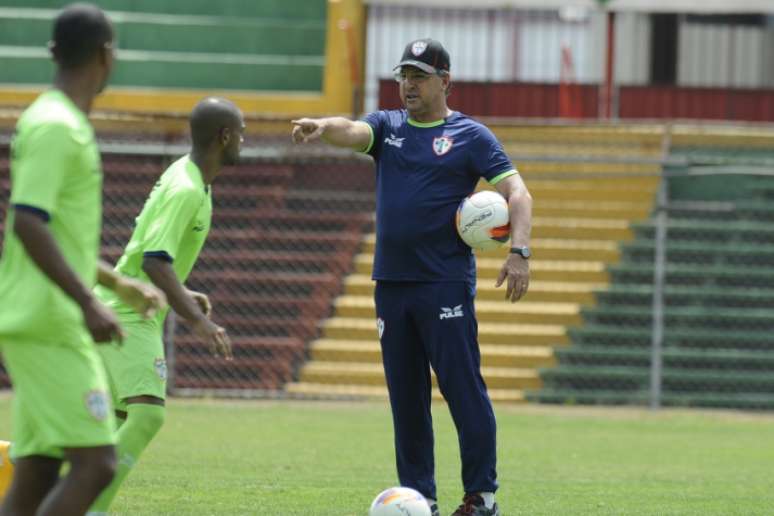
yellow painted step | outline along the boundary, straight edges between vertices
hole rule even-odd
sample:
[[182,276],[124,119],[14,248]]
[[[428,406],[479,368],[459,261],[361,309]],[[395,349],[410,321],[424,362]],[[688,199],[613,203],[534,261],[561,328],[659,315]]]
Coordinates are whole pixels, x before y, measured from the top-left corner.
[[635,144],[660,145],[664,129],[664,125],[612,126],[593,126],[571,125],[562,126],[554,125],[540,125],[526,124],[518,126],[504,126],[490,125],[493,131],[501,142],[507,142],[511,140],[530,142],[556,142],[561,141],[577,143],[596,144],[600,142],[606,142],[610,144]]
[[[314,383],[369,385],[385,386],[384,370],[381,363],[349,363],[312,361],[307,363],[301,368],[299,380],[303,382]],[[482,367],[481,372],[488,386],[494,389],[539,389],[542,385],[539,375],[534,369]],[[433,375],[433,384],[437,385],[434,373]]]
[[[634,158],[659,159],[662,154],[662,147],[661,142],[656,140],[648,142],[640,142],[632,144],[621,144],[615,145],[607,142],[594,144],[562,141],[540,141],[536,142],[512,141],[502,143],[508,155],[524,157],[537,156],[549,158],[559,156],[565,157],[624,158]],[[521,163],[517,158],[517,164]]]
[[619,163],[614,162],[606,163],[591,162],[543,161],[526,161],[519,163],[517,160],[516,165],[520,173],[527,179],[533,178],[538,179],[541,174],[557,174],[566,175],[574,179],[578,176],[587,176],[592,177],[600,174],[611,175],[613,180],[621,181],[625,177],[627,181],[632,181],[648,183],[653,180],[647,176],[660,174],[661,165],[656,164]]
[[[508,323],[481,323],[478,325],[479,331],[479,340],[480,344],[507,345],[540,346],[552,346],[569,343],[564,325],[539,325]],[[369,340],[377,338],[376,322],[372,319],[333,317],[321,322],[322,337],[327,339],[348,340]]]
[[[386,387],[370,385],[347,385],[323,384],[303,382],[295,382],[285,385],[285,391],[293,396],[332,399],[375,400],[388,400],[388,395]],[[523,391],[512,389],[494,389],[488,388],[490,399],[496,403],[525,403],[526,401]],[[434,387],[432,394],[434,401],[442,401],[443,397],[438,389]]]
[[648,218],[653,208],[653,203],[649,201],[641,202],[634,201],[630,202],[598,201],[591,203],[584,201],[544,199],[533,205],[533,216],[546,217],[585,218],[627,220],[643,220]]
[[623,240],[630,240],[633,236],[629,220],[591,219],[584,219],[560,217],[533,217],[532,224],[532,237],[539,239],[577,239],[610,240],[618,241]]
[[[536,281],[569,281],[603,283],[608,282],[609,276],[605,269],[605,262],[579,261],[556,261],[536,260],[530,263],[530,279]],[[482,258],[477,260],[477,274],[479,282],[485,282],[489,279],[497,279],[504,260],[493,258]],[[355,273],[360,274],[371,275],[374,255],[362,253],[355,256]]]
[[[533,238],[529,244],[535,259],[546,260],[568,260],[617,262],[620,256],[619,243],[613,240],[587,240],[539,238]],[[497,257],[504,260],[508,253],[508,246],[506,245],[501,248],[489,251],[476,251],[476,257],[491,258]],[[376,235],[372,233],[364,236],[362,251],[371,254],[375,252]]]
[[[553,348],[545,346],[521,346],[479,345],[484,367],[515,367],[520,368],[555,366]],[[326,362],[342,362],[381,363],[381,348],[378,340],[362,341],[355,341],[324,339],[319,339],[310,343],[311,359]]]
[[[587,261],[603,261],[607,263],[615,263],[619,261],[620,257],[619,242],[609,240],[583,240],[549,239],[536,238],[531,240],[530,245],[533,257],[533,261],[552,260]],[[510,248],[506,245],[498,249],[487,251],[475,251],[477,259],[484,258],[492,258],[505,260]]]
[[[499,301],[476,301],[476,315],[479,322],[509,322],[523,324],[544,324],[577,325],[581,323],[580,308],[578,304],[570,303],[545,303],[522,301],[515,303],[503,300]],[[334,301],[335,315],[344,318],[365,318],[374,319],[376,315],[373,297],[367,296],[340,296]]]
[[[597,283],[536,281],[532,279],[530,283],[529,290],[524,300],[539,302],[570,302],[582,304],[590,304],[594,302],[593,291],[604,289],[607,283],[601,282]],[[361,274],[355,274],[345,277],[345,295],[363,295],[373,297],[374,291],[374,282],[369,275]],[[505,291],[504,287],[494,288],[494,280],[490,279],[485,281],[477,281],[476,300],[504,300]]]
[[544,200],[566,200],[575,201],[582,200],[588,202],[608,201],[613,199],[619,202],[653,202],[659,180],[646,178],[646,180],[633,184],[631,178],[625,181],[600,179],[596,181],[577,181],[567,180],[563,181],[555,180],[532,179],[527,181],[528,188],[536,204]]
[[774,148],[774,131],[767,127],[757,126],[746,127],[742,126],[719,126],[685,125],[681,124],[672,127],[672,146],[688,146],[710,148],[716,147],[737,148]]
[[[528,186],[533,197],[540,201],[533,203],[533,216],[554,216],[578,218],[597,218],[638,219],[647,218],[651,211],[655,200],[655,193],[659,183],[658,178],[645,178],[641,184],[633,185],[631,177],[624,181],[613,178],[602,177],[597,179],[571,180],[529,179]],[[495,190],[495,187],[480,179],[475,190]]]

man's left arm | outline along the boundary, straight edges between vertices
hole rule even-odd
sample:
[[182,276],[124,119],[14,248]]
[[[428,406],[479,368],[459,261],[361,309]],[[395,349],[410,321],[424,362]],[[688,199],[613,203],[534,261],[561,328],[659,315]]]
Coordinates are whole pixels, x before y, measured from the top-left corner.
[[[520,175],[516,173],[503,178],[495,184],[495,188],[508,201],[511,232],[511,248],[524,248],[529,246],[532,212],[532,198],[525,184]],[[529,260],[518,253],[509,253],[508,257],[502,267],[496,283],[497,288],[507,280],[506,293],[505,297],[513,302],[517,301],[527,292],[529,284]]]
[[122,301],[144,317],[149,318],[153,316],[159,311],[166,308],[167,302],[165,294],[155,286],[122,275],[118,273],[104,261],[100,260],[98,266],[97,283],[114,292]]

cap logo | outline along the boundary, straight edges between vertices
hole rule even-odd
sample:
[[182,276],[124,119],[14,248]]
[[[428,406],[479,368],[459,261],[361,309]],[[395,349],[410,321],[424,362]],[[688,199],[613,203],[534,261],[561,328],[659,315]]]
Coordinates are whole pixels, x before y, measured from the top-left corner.
[[417,41],[412,44],[411,51],[414,56],[419,56],[424,53],[427,47],[427,42],[423,41]]

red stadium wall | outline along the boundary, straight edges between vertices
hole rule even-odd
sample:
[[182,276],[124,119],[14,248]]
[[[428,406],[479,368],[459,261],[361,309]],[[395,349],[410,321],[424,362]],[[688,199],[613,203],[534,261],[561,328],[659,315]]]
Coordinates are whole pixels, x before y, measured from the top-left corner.
[[[619,118],[624,119],[678,119],[729,120],[759,122],[774,122],[774,90],[693,88],[680,87],[634,86],[619,87]],[[597,85],[569,85],[526,83],[501,83],[455,82],[448,103],[454,108],[472,116],[491,117],[582,118],[587,119],[597,118],[599,103],[599,90]],[[379,91],[379,106],[386,109],[399,107],[398,87],[393,80],[381,80]]]
[[[560,86],[556,84],[454,82],[448,105],[462,112],[473,116],[504,117],[536,117],[545,118],[559,117],[563,115],[560,99]],[[563,94],[568,92],[574,106],[580,106],[577,116],[581,118],[596,118],[598,110],[598,90],[596,85],[575,85],[569,90],[562,90]],[[381,80],[379,90],[379,108],[389,109],[399,107],[400,103],[397,84],[391,80]]]
[[674,87],[626,87],[620,89],[620,118],[667,118],[746,121],[755,122],[774,122],[774,90],[696,88]]

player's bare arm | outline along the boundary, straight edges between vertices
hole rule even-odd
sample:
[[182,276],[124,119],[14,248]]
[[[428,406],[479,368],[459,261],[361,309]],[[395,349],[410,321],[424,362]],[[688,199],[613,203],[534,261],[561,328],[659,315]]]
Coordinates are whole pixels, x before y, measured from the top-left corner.
[[122,275],[113,270],[111,266],[105,262],[98,261],[98,275],[97,280],[99,284],[115,292],[121,300],[145,318],[153,317],[157,312],[167,307],[166,295],[160,290],[153,286]]
[[341,117],[330,117],[328,118],[303,118],[291,121],[293,125],[292,136],[294,143],[307,143],[319,139],[334,146],[350,148],[359,151],[366,149],[371,139],[371,128],[363,121],[354,121]]
[[188,289],[186,289],[188,294],[198,305],[200,309],[206,317],[210,316],[212,308],[209,298],[206,294]]
[[[532,198],[519,173],[505,178],[494,186],[508,201],[511,232],[511,247],[528,247],[531,233]],[[529,260],[518,254],[510,253],[503,266],[498,276],[496,287],[500,286],[507,280],[505,298],[515,302],[526,294],[529,284]]]
[[22,210],[16,210],[13,229],[31,258],[44,274],[78,304],[83,313],[86,326],[95,342],[99,343],[123,340],[124,333],[115,315],[95,298],[90,288],[82,282],[65,260],[57,243],[48,228],[47,224],[39,215]]
[[170,305],[175,312],[192,324],[192,328],[195,333],[208,343],[213,354],[222,356],[228,359],[232,359],[231,343],[226,330],[211,321],[205,313],[200,304],[180,282],[171,264],[162,258],[145,257],[143,261],[143,269],[155,286],[162,290],[166,295]]

